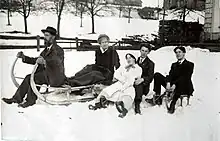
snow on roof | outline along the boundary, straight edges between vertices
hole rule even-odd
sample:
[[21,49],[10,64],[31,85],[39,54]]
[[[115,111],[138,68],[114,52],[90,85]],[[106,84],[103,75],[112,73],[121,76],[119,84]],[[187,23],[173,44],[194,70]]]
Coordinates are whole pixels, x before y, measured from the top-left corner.
[[[186,22],[199,22],[200,24],[204,24],[205,18],[205,12],[201,11],[191,11],[187,10],[186,13],[187,13],[186,18],[185,17]],[[184,18],[180,15],[182,14],[182,10],[176,10],[178,11],[171,10],[170,10],[166,11],[165,21],[166,20],[181,20]],[[160,19],[162,19],[162,11],[161,14]]]

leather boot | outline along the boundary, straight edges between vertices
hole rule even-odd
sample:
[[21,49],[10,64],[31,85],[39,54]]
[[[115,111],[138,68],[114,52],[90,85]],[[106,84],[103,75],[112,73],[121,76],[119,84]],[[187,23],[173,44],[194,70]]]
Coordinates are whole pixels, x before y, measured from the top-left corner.
[[135,114],[141,114],[140,105],[140,103],[135,103]]

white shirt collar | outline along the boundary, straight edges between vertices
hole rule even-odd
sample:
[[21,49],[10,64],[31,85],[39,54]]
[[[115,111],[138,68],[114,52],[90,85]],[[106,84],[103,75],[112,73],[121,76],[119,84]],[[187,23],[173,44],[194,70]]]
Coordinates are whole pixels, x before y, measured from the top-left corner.
[[50,50],[53,44],[52,44],[48,47],[46,48],[49,50]]
[[148,57],[141,58],[143,57],[140,57],[141,63],[145,61],[144,60]]
[[103,53],[107,51],[107,49],[104,51],[102,47],[100,47],[101,52]]
[[182,59],[182,60],[179,61],[178,59],[178,61],[181,65],[185,60],[186,59]]

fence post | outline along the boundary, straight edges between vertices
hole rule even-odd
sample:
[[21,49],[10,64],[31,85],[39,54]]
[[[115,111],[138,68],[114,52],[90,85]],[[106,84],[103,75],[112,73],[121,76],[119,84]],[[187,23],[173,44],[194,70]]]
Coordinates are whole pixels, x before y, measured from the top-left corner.
[[39,53],[40,49],[40,36],[38,34],[36,38],[37,38],[37,50]]
[[76,49],[78,50],[79,45],[78,38],[79,37],[74,38],[76,39]]

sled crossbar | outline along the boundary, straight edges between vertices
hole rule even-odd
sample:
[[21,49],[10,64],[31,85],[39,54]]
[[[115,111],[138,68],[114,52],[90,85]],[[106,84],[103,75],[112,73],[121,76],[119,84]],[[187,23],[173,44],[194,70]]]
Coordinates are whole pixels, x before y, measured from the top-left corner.
[[17,79],[25,79],[22,77],[14,77]]
[[57,90],[69,90],[73,91],[82,89],[87,88],[93,87],[95,85],[91,85],[81,86],[73,87],[69,86],[69,87],[64,86],[58,87],[53,87],[41,85],[36,84],[36,86],[45,88],[49,89],[50,88]]

